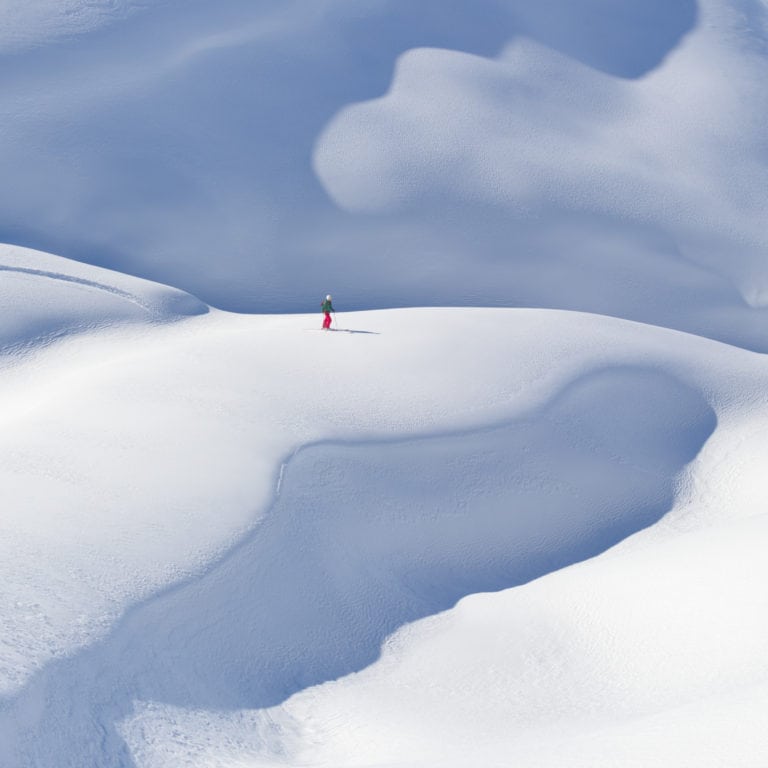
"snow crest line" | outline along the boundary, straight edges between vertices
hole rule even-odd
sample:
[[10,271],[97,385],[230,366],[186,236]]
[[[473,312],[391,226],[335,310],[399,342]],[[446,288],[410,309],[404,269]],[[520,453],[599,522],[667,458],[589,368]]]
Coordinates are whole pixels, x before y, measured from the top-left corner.
[[0,272],[10,272],[24,274],[76,284],[106,292],[127,300],[142,308],[155,319],[160,319],[162,315],[157,308],[137,295],[108,284],[99,282],[62,273],[31,268],[0,265]]

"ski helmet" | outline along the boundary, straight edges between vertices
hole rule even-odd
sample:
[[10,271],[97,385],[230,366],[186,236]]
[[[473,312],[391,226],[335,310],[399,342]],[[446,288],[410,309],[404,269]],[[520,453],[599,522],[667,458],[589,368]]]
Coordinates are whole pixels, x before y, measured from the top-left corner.
[[331,295],[329,293],[326,297],[327,302],[328,301],[331,301],[332,299]]

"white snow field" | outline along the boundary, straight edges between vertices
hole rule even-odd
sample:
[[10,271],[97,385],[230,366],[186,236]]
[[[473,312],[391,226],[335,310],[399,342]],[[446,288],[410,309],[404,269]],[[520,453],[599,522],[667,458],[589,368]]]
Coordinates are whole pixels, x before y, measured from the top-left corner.
[[[625,768],[764,768],[768,763],[768,337],[767,182],[768,4],[758,0],[8,0],[0,3],[0,167],[0,281],[0,489],[0,768]],[[339,312],[334,332],[320,332],[319,300],[330,289]]]
[[590,765],[762,765],[766,750],[768,619],[765,495],[768,362],[759,354],[680,332],[597,315],[536,309],[407,309],[343,314],[336,333],[317,331],[318,315],[239,315],[210,310],[178,291],[15,247],[0,248],[4,302],[35,335],[4,347],[2,380],[3,456],[2,613],[0,743],[3,766],[219,766]]

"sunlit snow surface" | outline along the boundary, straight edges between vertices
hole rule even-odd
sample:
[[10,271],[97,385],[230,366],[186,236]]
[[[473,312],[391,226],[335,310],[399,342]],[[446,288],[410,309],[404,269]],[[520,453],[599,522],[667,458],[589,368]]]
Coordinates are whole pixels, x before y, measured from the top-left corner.
[[[415,309],[342,314],[337,332],[317,331],[317,315],[246,316],[210,311],[177,291],[33,252],[4,247],[3,301],[36,335],[4,347],[3,387],[2,690],[0,737],[8,766],[345,765],[467,765],[518,760],[531,764],[611,765],[642,749],[645,764],[666,765],[684,751],[702,765],[718,765],[723,753],[756,760],[766,745],[761,724],[766,687],[764,461],[766,363],[756,354],[674,331],[594,315],[526,309]],[[722,722],[738,719],[738,739]]]
[[[765,320],[766,4],[742,0],[402,2],[398,0],[75,2],[0,3],[2,70],[0,236],[54,253],[0,245],[0,451],[0,767],[5,768],[308,766],[584,766],[765,766],[768,699],[767,515],[768,332]],[[318,302],[329,289],[340,312],[332,333],[319,331]]]

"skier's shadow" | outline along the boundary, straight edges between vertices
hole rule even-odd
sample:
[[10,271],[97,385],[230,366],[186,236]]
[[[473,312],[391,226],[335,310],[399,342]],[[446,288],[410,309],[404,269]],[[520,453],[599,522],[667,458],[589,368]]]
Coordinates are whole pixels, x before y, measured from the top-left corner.
[[161,703],[192,710],[234,711],[269,707],[308,687],[360,670],[375,661],[385,638],[406,623],[448,609],[465,595],[508,588],[593,556],[659,519],[673,503],[676,474],[694,457],[715,427],[715,415],[699,393],[670,377],[649,369],[598,370],[574,382],[542,409],[507,425],[472,432],[403,441],[313,445],[301,450],[286,464],[279,496],[262,524],[239,546],[201,577],[170,589],[130,611],[106,640],[68,659],[49,664],[16,700],[7,702],[4,714],[17,723],[29,710],[40,712],[37,729],[19,748],[19,765],[50,764],[50,755],[69,755],[85,764],[126,767],[134,764],[114,725],[132,714],[134,700]]

